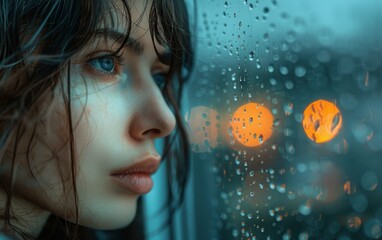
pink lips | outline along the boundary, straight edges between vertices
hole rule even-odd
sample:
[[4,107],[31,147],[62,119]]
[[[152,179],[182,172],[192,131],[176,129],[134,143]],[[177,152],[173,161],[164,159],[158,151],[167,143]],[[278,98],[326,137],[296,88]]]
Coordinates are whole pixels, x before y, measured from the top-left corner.
[[111,173],[111,178],[112,176],[113,181],[121,187],[127,190],[136,194],[143,194],[148,193],[152,189],[153,185],[153,181],[151,175],[156,172],[159,167],[160,163],[160,158],[156,157],[150,156],[130,166],[123,168]]

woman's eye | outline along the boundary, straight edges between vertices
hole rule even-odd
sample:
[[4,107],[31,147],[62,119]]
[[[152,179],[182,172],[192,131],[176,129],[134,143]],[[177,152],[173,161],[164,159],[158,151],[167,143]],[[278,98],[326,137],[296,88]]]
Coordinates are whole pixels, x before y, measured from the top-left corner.
[[167,74],[165,73],[157,73],[159,74],[155,74],[154,73],[153,78],[158,87],[162,90],[166,82],[167,78]]
[[115,66],[115,61],[113,57],[111,56],[104,56],[106,57],[101,57],[90,60],[89,63],[95,70],[108,74],[112,74],[114,72]]

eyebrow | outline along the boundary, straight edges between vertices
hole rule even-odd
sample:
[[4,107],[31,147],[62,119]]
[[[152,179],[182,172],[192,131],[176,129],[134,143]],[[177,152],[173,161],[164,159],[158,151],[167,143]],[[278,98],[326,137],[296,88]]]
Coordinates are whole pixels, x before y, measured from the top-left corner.
[[[109,28],[104,28],[100,29],[95,30],[95,38],[99,37],[103,37],[107,39],[111,39],[113,40],[122,46],[126,37],[127,36],[123,33]],[[128,37],[127,40],[126,44],[127,45],[123,46],[133,50],[137,55],[141,55],[144,51],[144,47],[142,43],[138,40],[132,37]],[[163,52],[159,54],[162,55],[159,57],[161,62],[166,65],[170,65],[171,54],[171,50],[167,47],[164,48],[167,49]]]
[[[113,40],[122,46],[126,37],[124,33],[110,29],[105,28],[103,29],[97,29],[95,32],[95,38],[102,37]],[[128,36],[126,44],[124,47],[126,47],[134,51],[137,55],[141,55],[144,51],[144,48],[141,42],[134,38]]]

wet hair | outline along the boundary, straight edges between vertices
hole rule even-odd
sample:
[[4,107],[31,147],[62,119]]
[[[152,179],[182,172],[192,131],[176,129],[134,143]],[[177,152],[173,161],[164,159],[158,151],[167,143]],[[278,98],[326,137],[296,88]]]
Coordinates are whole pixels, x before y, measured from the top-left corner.
[[[74,239],[78,237],[83,228],[78,225],[78,199],[75,181],[76,177],[76,168],[75,140],[73,133],[75,126],[71,119],[70,76],[71,57],[80,51],[95,37],[95,33],[101,23],[107,22],[107,16],[111,16],[112,12],[116,10],[116,2],[120,1],[124,9],[126,20],[126,36],[118,51],[128,44],[129,36],[134,26],[131,19],[128,0],[107,1],[98,0],[0,0],[0,158],[9,158],[11,168],[10,181],[0,183],[7,196],[5,209],[0,209],[0,219],[4,220],[7,228],[12,229],[26,239],[31,238],[11,223],[11,219],[17,219],[18,215],[13,217],[11,212],[13,191],[12,184],[15,180],[16,153],[20,142],[25,135],[26,130],[32,130],[32,136],[28,136],[28,148],[26,160],[30,166],[30,153],[37,134],[36,125],[41,123],[49,104],[45,104],[43,109],[35,108],[37,102],[49,103],[54,97],[54,90],[59,87],[63,92],[62,96],[67,114],[68,126],[67,130],[70,155],[71,180],[73,184],[74,200],[76,207],[74,223],[65,222],[64,232],[68,239]],[[153,41],[169,48],[170,56],[161,55],[154,44],[155,49],[159,60],[170,65],[169,73],[162,91],[164,96],[174,113],[177,122],[175,131],[165,139],[163,158],[167,166],[169,190],[166,207],[172,215],[183,200],[184,188],[188,176],[189,154],[188,144],[185,130],[180,113],[180,99],[184,82],[188,79],[193,63],[189,21],[185,2],[177,0],[154,0],[149,8],[149,26]],[[48,223],[52,232],[57,231],[57,224]],[[13,151],[8,152],[4,151],[11,146]],[[66,73],[68,78],[60,78]]]

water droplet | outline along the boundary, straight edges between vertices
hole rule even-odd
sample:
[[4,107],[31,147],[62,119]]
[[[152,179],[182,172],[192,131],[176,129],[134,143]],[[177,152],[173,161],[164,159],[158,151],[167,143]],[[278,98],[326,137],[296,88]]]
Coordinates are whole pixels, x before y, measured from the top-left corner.
[[256,68],[259,69],[261,68],[261,64],[258,59],[256,63]]
[[251,170],[249,174],[252,178],[253,177],[255,173],[252,169],[252,172]]
[[284,233],[282,237],[282,240],[291,240],[291,234],[287,233]]
[[255,53],[252,51],[250,52],[248,57],[250,61],[254,61],[255,57],[254,58]]
[[332,132],[338,128],[339,126],[340,128],[339,124],[341,119],[341,113],[338,113],[333,117],[331,125],[331,130],[330,128],[331,132]]
[[274,209],[270,209],[269,211],[269,215],[273,217],[274,215],[275,217],[275,210]]
[[365,222],[363,229],[366,236],[372,239],[380,239],[382,235],[382,224],[380,220],[378,219],[373,218]]
[[228,199],[228,194],[224,192],[220,192],[222,193],[220,195],[222,199]]
[[289,200],[293,200],[297,197],[296,196],[293,192],[289,191],[288,194],[288,198]]
[[362,175],[361,182],[361,186],[367,191],[372,191],[376,189],[378,184],[378,178],[376,174],[372,172],[366,172]]
[[268,65],[268,71],[269,73],[273,73],[274,71],[274,66],[272,63]]
[[236,238],[237,237],[239,236],[239,231],[237,229],[233,229],[232,232],[232,236]]
[[352,195],[349,200],[350,204],[355,211],[359,213],[362,213],[367,209],[368,205],[368,201],[366,197],[364,195],[360,194],[354,194],[356,195]]
[[269,78],[271,79],[269,81],[272,86],[276,86],[277,84],[277,80],[273,78]]
[[295,149],[294,145],[289,142],[286,142],[285,145],[286,152],[291,155],[295,154]]
[[286,35],[286,36],[285,40],[289,43],[294,43],[296,40],[296,33],[293,31],[288,31]]
[[354,123],[351,128],[352,130],[353,135],[358,142],[363,143],[369,141],[370,141],[373,136],[373,130],[371,126],[369,124],[363,123],[359,122],[361,123]]
[[279,185],[277,187],[277,191],[281,193],[285,193],[286,191],[286,185],[284,184]]
[[233,73],[231,76],[231,80],[234,81],[236,80],[236,73]]
[[318,51],[317,58],[318,60],[323,63],[326,63],[330,62],[331,58],[331,53],[327,50],[323,50],[319,52]]
[[243,218],[245,215],[245,211],[243,209],[240,213],[240,214]]
[[310,204],[306,203],[307,204],[303,204],[299,206],[299,211],[302,215],[306,216],[310,215],[311,211],[311,207]]
[[263,36],[263,41],[266,42],[269,40],[269,34],[267,33],[266,32]]
[[263,142],[263,135],[261,133],[259,136],[259,143],[262,144]]
[[308,240],[309,238],[309,237],[308,233],[304,232],[303,232],[299,234],[298,240]]
[[279,118],[276,118],[273,123],[273,126],[276,127],[280,125],[280,121]]
[[291,80],[287,80],[285,83],[285,88],[289,90],[290,90],[294,88],[294,84]]
[[285,66],[280,66],[280,68],[279,69],[281,74],[283,75],[287,75],[289,72],[288,68]]
[[296,66],[294,72],[295,70],[295,73],[296,77],[300,77],[301,78],[305,76],[306,75],[306,71],[305,67],[301,66]]

